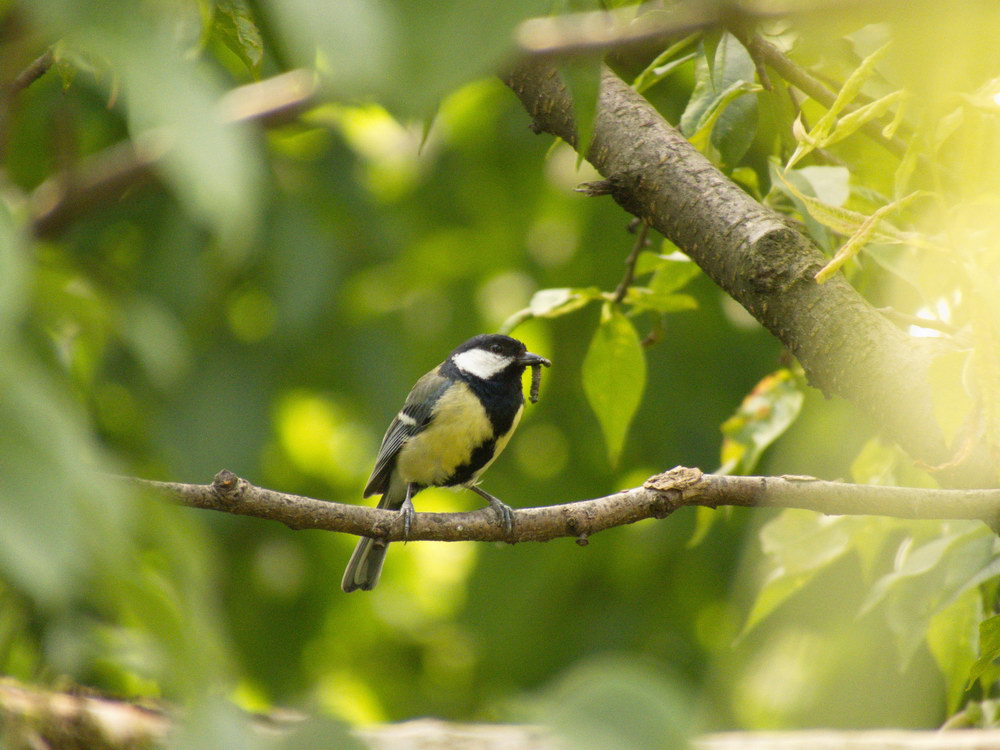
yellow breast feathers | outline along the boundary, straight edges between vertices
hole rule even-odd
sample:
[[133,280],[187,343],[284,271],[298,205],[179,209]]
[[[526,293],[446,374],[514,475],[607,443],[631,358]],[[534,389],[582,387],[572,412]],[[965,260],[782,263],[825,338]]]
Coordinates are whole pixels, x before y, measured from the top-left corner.
[[[409,439],[402,447],[398,455],[396,468],[401,480],[427,486],[440,485],[453,475],[459,467],[469,463],[474,449],[494,437],[491,423],[482,405],[464,382],[454,384],[435,404],[430,425],[423,431]],[[502,450],[509,436],[502,440],[498,440],[494,456]]]

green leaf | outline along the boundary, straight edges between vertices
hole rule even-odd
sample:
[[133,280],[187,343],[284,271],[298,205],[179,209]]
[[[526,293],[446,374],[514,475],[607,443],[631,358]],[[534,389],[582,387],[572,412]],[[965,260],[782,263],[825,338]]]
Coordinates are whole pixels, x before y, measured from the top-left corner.
[[696,56],[695,52],[689,54],[678,60],[670,61],[676,54],[701,38],[701,32],[696,32],[671,45],[653,60],[633,81],[633,88],[640,93],[662,80],[677,66]]
[[559,66],[560,75],[567,86],[572,96],[577,139],[576,149],[578,162],[584,158],[591,142],[596,114],[601,82],[603,62],[600,56],[584,56],[565,59]]
[[851,536],[850,531],[855,519],[841,516],[828,516],[809,511],[791,509],[781,513],[777,518],[769,522],[761,529],[760,536],[762,549],[775,566],[787,575],[795,575],[814,572],[841,557],[850,547]]
[[700,47],[704,57],[700,58],[704,61],[707,73],[710,78],[714,77],[715,73],[716,58],[718,47],[722,44],[724,39],[728,34],[722,30],[717,28],[713,28],[703,34]]
[[733,474],[749,474],[754,470],[764,450],[780,436],[795,420],[800,412],[803,400],[803,394],[789,369],[782,369],[763,378],[743,401],[734,415],[724,422],[721,428],[724,435],[721,449],[722,473]]
[[635,278],[638,278],[658,270],[665,262],[666,256],[649,250],[641,252],[637,260],[634,271]]
[[773,613],[781,604],[803,588],[814,577],[814,572],[802,573],[795,575],[789,575],[781,569],[775,569],[766,580],[756,598],[742,630],[735,640],[738,642],[743,639],[761,622]]
[[933,406],[935,418],[948,444],[955,448],[954,443],[955,439],[976,405],[964,386],[964,375],[972,353],[971,350],[944,351],[933,359],[927,376],[931,387]]
[[624,299],[626,304],[632,305],[638,309],[662,313],[670,313],[694,310],[698,308],[697,300],[690,295],[682,294],[660,293],[652,289],[644,287],[631,286],[628,290]]
[[834,131],[821,143],[822,147],[831,145],[851,135],[866,123],[884,116],[892,105],[902,101],[905,96],[905,92],[898,90],[865,105],[845,115],[838,120]]
[[800,143],[786,165],[786,169],[790,169],[802,158],[816,148],[826,144],[840,113],[857,95],[863,86],[875,73],[875,67],[888,50],[890,44],[885,44],[870,55],[854,70],[837,95],[834,102],[824,115],[819,119],[808,134],[798,134]]
[[603,310],[601,320],[584,361],[582,377],[585,394],[601,426],[612,466],[616,465],[624,444],[628,428],[640,404],[646,380],[646,362],[639,338],[631,322],[614,305],[607,303]]
[[15,331],[14,322],[21,316],[27,297],[28,271],[27,255],[20,241],[19,230],[15,225],[6,201],[0,200],[0,342],[6,343],[7,337]]
[[928,647],[945,680],[947,707],[948,714],[955,712],[960,707],[970,672],[978,652],[978,629],[983,616],[982,596],[977,589],[969,589],[949,606],[932,617],[927,632]]
[[487,15],[481,2],[426,3],[385,0],[338,0],[329,4],[310,0],[284,0],[266,4],[269,18],[283,37],[293,63],[309,67],[316,65],[316,52],[320,51],[320,65],[338,96],[345,99],[375,100],[403,119],[421,115],[462,85],[495,72],[510,58],[516,27],[527,18],[548,14],[549,6],[539,0],[516,0],[491,4]]
[[677,260],[665,258],[649,282],[649,287],[655,294],[666,295],[679,290],[700,274],[700,269],[698,265],[689,259]]
[[691,696],[683,683],[645,665],[634,655],[595,656],[573,667],[531,702],[536,722],[546,725],[570,747],[582,750],[647,750],[651,748],[682,748],[688,746],[687,739],[693,729]]
[[846,203],[850,195],[850,173],[847,168],[838,166],[807,166],[794,171],[801,176],[812,189],[812,194],[825,205],[839,207]]
[[995,615],[979,623],[979,657],[970,669],[967,683],[970,687],[1000,656],[1000,615]]
[[634,86],[637,92],[641,93],[667,78],[669,75],[682,66],[697,57],[697,52],[692,52],[653,69],[652,74],[640,82],[638,78]]
[[579,309],[601,296],[600,290],[596,287],[587,288],[553,288],[540,290],[533,295],[529,303],[529,308],[533,317],[557,317]]
[[702,543],[707,537],[716,520],[721,515],[717,509],[701,506],[695,507],[695,528],[690,538],[685,545],[686,548],[691,549],[696,547]]
[[696,85],[681,120],[681,131],[699,149],[706,153],[709,143],[714,148],[723,164],[732,167],[743,155],[755,138],[757,121],[757,97],[744,97],[744,93],[759,90],[754,82],[756,69],[750,56],[735,37],[727,33],[722,35],[709,60],[707,47],[705,57],[700,59],[696,67]]
[[966,584],[992,561],[993,536],[988,529],[979,524],[957,523],[951,526],[958,529],[920,545],[911,551],[907,547],[898,555],[896,569],[876,582],[861,609],[861,614],[871,612],[877,604],[882,608],[887,622],[894,636],[899,655],[905,664],[911,659],[917,648],[925,639],[931,619],[939,612],[951,605],[955,598],[967,589]]
[[215,7],[213,31],[224,44],[245,64],[254,77],[259,77],[264,51],[262,38],[251,9],[246,0],[218,0]]
[[927,194],[923,191],[917,191],[878,209],[861,224],[856,231],[836,253],[831,261],[814,276],[818,283],[823,283],[833,276],[845,263],[859,253],[870,241],[874,237],[880,221],[892,212],[901,209],[917,198]]
[[[688,274],[692,277],[697,274],[697,271],[686,270],[692,265],[696,265],[689,257],[680,251],[668,240],[664,239],[662,245],[662,251],[658,253],[646,250],[640,253],[635,268],[635,276],[640,277],[646,274],[657,271],[672,264],[678,264],[684,268],[675,268],[669,275],[677,274],[682,276]],[[665,291],[673,291],[681,287],[678,286]]]

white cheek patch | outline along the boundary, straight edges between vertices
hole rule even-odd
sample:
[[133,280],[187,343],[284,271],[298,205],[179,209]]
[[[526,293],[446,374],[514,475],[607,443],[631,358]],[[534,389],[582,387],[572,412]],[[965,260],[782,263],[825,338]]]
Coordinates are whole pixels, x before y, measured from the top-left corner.
[[483,379],[488,379],[507,367],[510,363],[510,358],[480,349],[471,349],[457,355],[452,359],[458,369],[467,374]]

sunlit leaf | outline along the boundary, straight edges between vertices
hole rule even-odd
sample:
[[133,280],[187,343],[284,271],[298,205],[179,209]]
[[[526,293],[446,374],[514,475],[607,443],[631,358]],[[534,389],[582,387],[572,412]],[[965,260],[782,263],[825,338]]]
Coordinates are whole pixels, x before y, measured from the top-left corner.
[[863,86],[875,73],[875,66],[888,51],[890,45],[887,43],[869,55],[851,74],[837,94],[834,102],[804,138],[800,138],[800,144],[786,164],[786,169],[793,167],[799,160],[817,147],[822,147],[832,131],[841,112],[857,95]]
[[906,93],[902,91],[896,91],[875,101],[869,103],[845,115],[839,119],[833,131],[820,145],[824,147],[831,145],[851,135],[865,124],[884,116],[894,104],[901,102]]
[[720,472],[733,474],[749,474],[754,470],[764,450],[779,437],[796,420],[802,405],[803,395],[790,370],[782,369],[762,379],[742,402],[735,414],[722,424],[723,440],[721,454],[723,467]]
[[1000,658],[1000,615],[995,615],[979,622],[979,656],[970,669],[967,683],[970,687],[995,661]]
[[953,603],[932,617],[927,632],[928,647],[946,682],[947,711],[952,714],[961,704],[970,672],[978,653],[978,639],[979,625],[983,615],[982,598],[978,590],[968,590]]
[[579,309],[596,299],[600,298],[600,290],[594,286],[590,288],[554,288],[540,290],[533,295],[529,305],[533,317],[557,317]]
[[966,423],[975,404],[964,388],[964,374],[969,362],[971,351],[946,351],[934,358],[929,369],[928,377],[932,392],[935,418],[947,442],[952,445],[961,428]]
[[862,614],[872,611],[877,606],[881,607],[895,638],[897,648],[904,664],[908,662],[919,645],[926,637],[928,624],[935,615],[953,602],[958,593],[964,590],[968,581],[977,575],[993,558],[993,541],[991,532],[980,524],[962,524],[959,530],[914,547],[906,554],[901,555],[895,570],[879,579],[872,588],[861,609]]
[[264,51],[262,38],[252,11],[246,0],[217,0],[215,7],[214,30],[226,45],[247,67],[254,75],[258,75],[262,64]]
[[831,261],[815,275],[817,283],[823,283],[833,276],[845,263],[859,253],[871,240],[874,236],[881,220],[891,213],[901,209],[926,193],[918,191],[880,208],[867,218],[849,239],[836,253]]
[[592,340],[583,364],[582,378],[584,390],[590,405],[599,421],[606,444],[610,463],[616,465],[624,444],[628,428],[641,401],[646,379],[646,364],[639,338],[631,322],[614,306],[607,304],[604,308],[599,326]]
[[808,183],[817,199],[827,206],[843,206],[849,198],[850,192],[850,171],[844,167],[834,166],[808,166],[794,171]]

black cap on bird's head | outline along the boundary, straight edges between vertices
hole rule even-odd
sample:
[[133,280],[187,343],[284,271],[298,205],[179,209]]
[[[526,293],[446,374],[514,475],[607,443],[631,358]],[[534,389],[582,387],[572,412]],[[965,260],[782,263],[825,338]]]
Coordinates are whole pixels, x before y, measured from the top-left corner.
[[494,378],[501,373],[519,375],[527,367],[550,366],[551,362],[545,358],[527,351],[525,345],[520,341],[511,337],[499,334],[482,334],[469,339],[454,350],[449,357],[450,362],[467,375],[487,380]]

